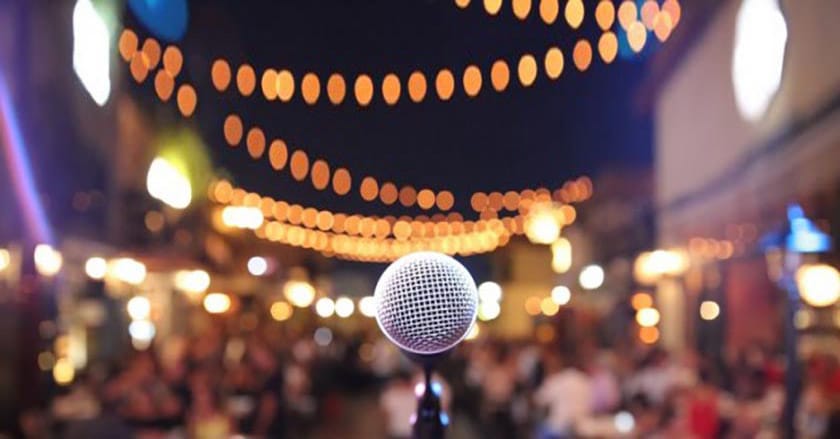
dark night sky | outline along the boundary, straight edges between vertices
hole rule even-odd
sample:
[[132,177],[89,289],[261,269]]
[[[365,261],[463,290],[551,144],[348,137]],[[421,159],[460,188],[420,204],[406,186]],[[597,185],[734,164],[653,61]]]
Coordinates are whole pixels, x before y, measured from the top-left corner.
[[[182,45],[186,58],[185,75],[198,89],[200,101],[196,120],[217,164],[227,169],[241,186],[296,202],[334,210],[384,214],[382,205],[364,203],[357,194],[357,184],[368,174],[400,184],[453,190],[459,207],[466,210],[470,193],[477,190],[503,190],[556,185],[570,178],[614,164],[647,165],[651,160],[651,131],[649,119],[633,104],[645,67],[645,56],[620,56],[612,65],[604,65],[596,55],[591,68],[582,74],[572,66],[571,49],[582,31],[572,31],[560,16],[554,26],[543,25],[534,11],[524,24],[513,16],[506,1],[498,17],[487,16],[477,0],[466,10],[458,10],[450,0],[397,2],[384,0],[258,1],[240,2],[216,0],[190,3],[190,23]],[[308,184],[296,184],[287,172],[274,173],[266,160],[252,161],[243,148],[233,151],[224,144],[221,127],[223,118],[232,111],[240,113],[245,121],[262,125],[268,138],[282,137],[290,146],[304,148],[312,159],[325,158],[333,168],[344,165],[353,173],[354,191],[346,198],[316,191]],[[209,65],[219,55],[229,59],[233,66],[249,61],[259,73],[266,67],[290,69],[298,80],[306,70],[319,73],[323,94],[315,107],[304,104],[297,89],[292,103],[266,102],[258,90],[249,98],[241,98],[232,86],[222,97],[214,90],[209,79]],[[352,92],[352,78],[359,73],[370,73],[376,85],[386,73],[397,72],[403,82],[403,94],[397,106],[388,108],[380,98],[377,85],[372,106],[362,109],[350,100],[335,108],[327,100],[324,88],[328,75],[336,70],[348,78],[348,97]],[[480,65],[485,80],[478,98],[468,99],[459,88],[449,103],[429,98],[434,89],[429,73],[448,66],[458,79],[469,61]],[[563,75],[553,82],[541,70],[533,87],[522,89],[515,75],[515,64],[522,52],[534,53],[541,68],[545,49],[557,44],[566,55]],[[405,77],[416,68],[425,72],[429,86],[426,100],[418,105],[407,99]],[[504,93],[496,93],[489,84],[489,65],[503,57],[511,67],[511,84]],[[598,32],[589,1],[582,34],[596,41]],[[142,91],[153,94],[149,84]]]

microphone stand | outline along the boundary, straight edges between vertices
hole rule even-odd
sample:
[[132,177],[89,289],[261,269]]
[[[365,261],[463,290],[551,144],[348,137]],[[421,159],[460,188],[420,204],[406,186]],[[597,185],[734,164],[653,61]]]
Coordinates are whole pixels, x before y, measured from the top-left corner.
[[441,407],[440,396],[436,394],[432,388],[432,365],[427,363],[423,366],[425,382],[424,391],[423,395],[418,398],[418,405],[415,422],[412,429],[412,439],[440,439],[444,438],[445,432],[445,427],[441,419]]

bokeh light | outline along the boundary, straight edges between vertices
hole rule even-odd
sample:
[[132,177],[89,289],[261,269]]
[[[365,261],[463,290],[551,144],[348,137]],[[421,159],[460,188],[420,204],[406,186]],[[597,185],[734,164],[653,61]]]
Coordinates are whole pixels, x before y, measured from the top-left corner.
[[315,330],[313,335],[313,339],[315,343],[319,346],[324,347],[328,346],[333,340],[333,336],[332,331],[328,328],[324,327],[320,327]]
[[108,270],[107,277],[132,285],[139,285],[144,282],[147,274],[146,266],[141,262],[129,257],[122,257],[110,261],[108,265]]
[[286,282],[283,288],[284,297],[293,305],[302,308],[310,306],[313,301],[315,296],[315,288],[310,283],[303,281],[291,280]]
[[271,304],[270,310],[270,314],[272,318],[276,321],[281,322],[289,320],[292,316],[294,312],[292,306],[288,302],[282,301],[277,301]]
[[518,76],[521,84],[526,87],[531,86],[535,81],[537,73],[537,66],[535,58],[530,54],[525,54],[520,59],[518,65]]
[[328,78],[327,85],[327,92],[328,98],[333,105],[338,105],[342,103],[346,95],[346,84],[342,75],[338,73],[334,73]]
[[183,84],[178,89],[176,97],[177,105],[179,110],[184,117],[190,117],[194,114],[197,104],[197,95],[195,90],[190,84]]
[[248,132],[246,139],[246,146],[249,154],[252,158],[257,159],[261,157],[265,151],[266,139],[262,130],[257,127],[253,127]]
[[224,293],[214,292],[206,295],[203,300],[203,306],[208,313],[215,314],[222,314],[228,311],[231,307],[232,302],[230,296]]
[[499,303],[495,301],[484,301],[479,303],[478,310],[478,319],[482,321],[488,321],[496,319],[500,314],[501,309]]
[[104,279],[107,273],[108,267],[107,261],[101,257],[91,257],[86,260],[85,265],[85,272],[88,277],[95,280],[100,280]]
[[360,194],[362,198],[366,201],[372,201],[377,198],[379,190],[378,184],[376,180],[372,177],[365,177],[362,181],[360,185]]
[[618,40],[616,34],[608,31],[603,33],[599,39],[598,44],[598,50],[603,61],[607,64],[611,63],[616,58],[618,50]]
[[376,301],[374,296],[365,296],[360,299],[358,305],[359,310],[361,314],[367,317],[374,317],[376,312]]
[[314,105],[318,100],[320,96],[320,81],[317,75],[311,72],[304,75],[301,84],[301,94],[305,102],[310,105]]
[[585,71],[590,66],[592,59],[592,48],[590,43],[584,39],[580,39],[575,45],[573,52],[573,60],[576,67],[579,71]]
[[654,26],[655,17],[659,12],[659,4],[654,0],[645,0],[640,10],[640,16],[642,22],[648,30],[653,30]]
[[383,97],[387,105],[395,105],[399,100],[401,92],[401,86],[399,78],[394,73],[388,73],[383,79],[381,89]]
[[647,39],[647,31],[644,25],[639,21],[634,21],[627,30],[627,36],[629,45],[634,52],[639,52],[643,49]]
[[177,77],[179,74],[183,65],[183,55],[178,47],[170,45],[164,51],[162,60],[164,69],[172,78]]
[[256,75],[253,67],[247,64],[242,64],[237,71],[236,79],[237,87],[240,93],[244,96],[249,96],[254,92],[256,85]]
[[294,77],[290,71],[286,70],[280,70],[276,76],[275,83],[277,97],[284,102],[289,102],[294,95],[295,87],[295,82]]
[[503,60],[496,60],[491,67],[491,83],[494,89],[499,92],[504,91],[508,86],[510,78],[510,71],[507,63]]
[[581,271],[579,277],[579,283],[584,289],[591,290],[597,289],[603,284],[605,275],[603,268],[598,265],[593,264],[584,267]]
[[322,297],[316,301],[315,306],[315,310],[317,315],[322,318],[328,318],[332,316],[335,312],[335,302],[331,298],[327,297]]
[[639,338],[643,343],[648,344],[654,344],[659,340],[660,336],[660,331],[655,327],[641,327],[639,330]]
[[565,286],[560,285],[553,288],[551,292],[551,298],[556,304],[561,306],[568,304],[571,299],[571,292],[569,288]]
[[606,31],[611,28],[615,20],[615,6],[611,0],[601,0],[596,7],[595,14],[596,21],[601,30]]
[[451,71],[447,69],[442,69],[437,74],[435,82],[436,90],[438,95],[441,100],[446,101],[450,99],[454,92],[454,83],[455,85],[454,77]]
[[298,181],[303,181],[309,173],[309,159],[306,153],[302,150],[296,150],[291,154],[290,161],[290,171],[293,178]]
[[175,273],[174,284],[176,288],[182,291],[193,294],[201,294],[209,288],[211,281],[209,273],[204,270],[182,270]]
[[512,0],[512,10],[515,16],[521,20],[525,20],[529,14],[532,6],[531,0]]
[[409,77],[408,82],[408,91],[410,99],[414,102],[417,103],[421,102],[425,97],[427,90],[427,84],[426,79],[422,72],[418,71],[413,71]]
[[141,296],[135,296],[128,300],[126,304],[126,310],[131,319],[138,320],[148,319],[151,312],[151,304],[148,298]]
[[555,315],[559,312],[560,306],[550,297],[544,297],[540,302],[540,309],[543,314],[550,317]]
[[699,312],[700,316],[703,320],[709,321],[714,320],[719,317],[720,313],[720,307],[718,303],[714,301],[706,300],[701,303],[699,308]]
[[167,102],[171,97],[174,91],[175,84],[173,79],[167,71],[163,70],[159,70],[155,75],[154,84],[156,94],[162,102]]
[[638,17],[638,13],[636,5],[633,0],[624,0],[619,6],[617,16],[618,14],[618,19],[621,26],[625,31],[629,31],[630,26],[636,21]]
[[840,272],[832,266],[825,264],[807,264],[798,269],[796,273],[796,281],[799,293],[805,303],[811,306],[818,307],[826,307],[835,304],[840,298]]
[[247,264],[247,268],[249,273],[254,276],[262,276],[266,274],[268,270],[268,262],[266,258],[259,256],[253,256],[248,260]]
[[149,195],[176,209],[184,209],[189,206],[192,199],[192,188],[188,177],[177,167],[169,161],[161,157],[157,157],[151,163],[147,174],[146,185]]
[[474,97],[479,94],[482,84],[482,77],[481,72],[478,67],[474,65],[469,65],[465,70],[463,76],[463,86],[466,94],[470,97]]
[[631,298],[631,305],[634,310],[640,310],[645,308],[649,308],[653,306],[653,299],[651,295],[645,292],[636,292]]
[[527,313],[532,316],[540,315],[541,309],[541,299],[536,296],[532,296],[525,300],[525,309]]
[[485,9],[488,14],[493,15],[497,15],[502,5],[502,0],[483,0],[483,4]]
[[46,244],[37,244],[34,250],[34,260],[36,269],[40,275],[49,277],[54,276],[59,272],[63,264],[63,258],[60,252],[55,249],[51,246]]
[[558,0],[540,0],[539,10],[541,19],[547,24],[553,24],[556,20],[559,13],[559,7]]
[[213,85],[218,91],[223,92],[229,87],[231,80],[231,69],[229,63],[223,59],[216,59],[211,66],[211,81]]
[[649,307],[647,308],[643,308],[638,310],[635,317],[637,324],[643,327],[651,327],[655,326],[659,323],[660,319],[660,314],[658,310],[654,308]]
[[369,105],[372,99],[374,88],[372,79],[367,75],[363,74],[358,76],[354,84],[354,94],[359,105],[364,106]]
[[73,365],[69,358],[59,358],[53,367],[52,374],[55,382],[60,385],[68,385],[74,380],[75,374],[75,370]]
[[564,12],[565,17],[568,24],[574,29],[578,29],[583,21],[584,15],[584,6],[582,0],[568,0],[565,7]]
[[564,66],[564,60],[562,51],[556,47],[551,47],[546,53],[544,63],[546,74],[550,79],[557,79],[562,73]]
[[481,283],[478,287],[478,292],[479,300],[483,302],[487,301],[498,302],[501,300],[503,291],[501,286],[495,282],[488,281]]
[[355,305],[352,299],[345,297],[339,297],[335,302],[335,313],[338,317],[342,318],[346,318],[350,317],[353,313],[355,309]]
[[351,190],[352,186],[352,180],[350,174],[348,170],[344,168],[337,168],[333,174],[332,179],[332,183],[333,189],[337,195],[346,195]]

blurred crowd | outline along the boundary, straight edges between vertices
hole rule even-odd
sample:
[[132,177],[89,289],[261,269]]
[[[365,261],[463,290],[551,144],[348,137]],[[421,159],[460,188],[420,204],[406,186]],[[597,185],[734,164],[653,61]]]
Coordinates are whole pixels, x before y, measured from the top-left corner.
[[[27,438],[218,438],[241,437],[302,438],[409,437],[420,379],[419,371],[373,328],[345,332],[325,327],[278,331],[276,325],[245,334],[229,332],[224,325],[210,325],[191,337],[170,336],[141,351],[132,351],[120,365],[92,364],[71,385],[61,388],[42,406],[29,408],[19,419]],[[656,347],[630,341],[607,348],[587,339],[555,340],[549,343],[506,342],[488,337],[465,342],[441,364],[435,376],[449,420],[449,438],[529,438],[609,437],[726,438],[777,437],[784,398],[784,364],[778,352],[757,344],[735,353],[712,356],[689,351],[676,356]],[[805,364],[803,394],[795,418],[799,438],[840,437],[840,368],[834,355],[813,355]]]

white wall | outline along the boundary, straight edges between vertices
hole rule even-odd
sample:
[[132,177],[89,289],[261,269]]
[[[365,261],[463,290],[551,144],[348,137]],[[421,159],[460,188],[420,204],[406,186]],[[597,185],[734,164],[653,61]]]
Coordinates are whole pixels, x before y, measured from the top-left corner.
[[[662,90],[656,105],[656,200],[661,208],[716,181],[751,152],[760,149],[794,119],[805,117],[837,96],[840,90],[840,3],[834,0],[782,0],[781,4],[787,20],[788,34],[785,63],[781,87],[764,117],[755,123],[744,120],[736,108],[731,73],[735,22],[740,0],[731,0],[721,7],[697,43],[686,53]],[[778,153],[767,155],[743,169],[724,190],[711,191],[711,195],[680,207],[663,210],[659,217],[660,238],[664,244],[681,244],[687,232],[702,226],[755,215],[763,206],[794,198],[797,194],[811,192],[840,175],[840,113],[836,111]]]

